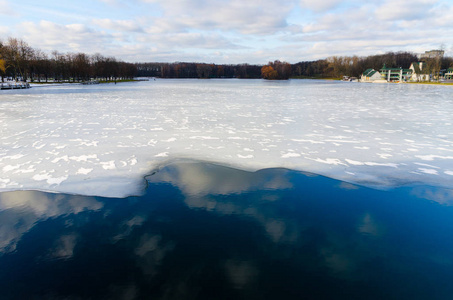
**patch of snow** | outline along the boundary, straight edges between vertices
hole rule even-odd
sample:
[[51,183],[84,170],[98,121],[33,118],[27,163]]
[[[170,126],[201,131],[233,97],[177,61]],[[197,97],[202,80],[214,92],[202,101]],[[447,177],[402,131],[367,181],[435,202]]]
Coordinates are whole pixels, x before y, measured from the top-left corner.
[[20,167],[20,165],[7,165],[2,168],[3,172],[7,172],[21,168]]
[[245,155],[237,154],[237,155],[238,158],[247,159],[255,157],[252,155]]
[[89,168],[79,168],[77,172],[75,173],[77,174],[81,174],[86,175],[93,171],[93,169]]
[[168,157],[168,152],[161,152],[163,153],[156,154],[155,157]]
[[100,162],[101,165],[103,169],[107,170],[111,170],[116,169],[116,166],[115,161],[111,160],[113,161],[104,162]]
[[301,155],[297,153],[291,152],[287,152],[289,153],[285,153],[280,156],[283,158],[287,158],[296,157],[300,157]]
[[89,155],[73,156],[69,157],[69,159],[79,162],[83,162],[82,161],[86,162],[90,159],[97,159],[97,155],[95,154],[91,154],[93,155]]
[[340,159],[334,158],[327,158],[325,159],[317,158],[312,160],[321,163],[332,165],[345,165]]
[[[396,85],[346,85],[334,82],[295,80],[285,82],[281,89],[274,87],[280,83],[257,80],[161,80],[125,86],[120,90],[107,87],[48,86],[27,90],[27,94],[0,93],[0,168],[1,172],[0,191],[20,189],[34,189],[104,196],[120,197],[141,192],[144,175],[163,164],[180,158],[208,161],[253,171],[261,168],[282,167],[315,173],[354,183],[376,186],[416,182],[453,187],[453,122],[447,122],[453,114],[453,90],[430,86]],[[373,98],[365,97],[373,93]]]
[[347,159],[345,159],[346,162],[352,165],[358,166],[362,165],[366,164],[365,163],[353,160]]

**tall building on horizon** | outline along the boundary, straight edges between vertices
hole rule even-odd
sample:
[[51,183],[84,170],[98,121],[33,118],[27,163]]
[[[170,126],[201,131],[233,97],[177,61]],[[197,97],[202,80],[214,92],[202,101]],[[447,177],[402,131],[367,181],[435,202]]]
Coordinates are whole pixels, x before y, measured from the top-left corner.
[[424,51],[426,52],[419,55],[419,59],[434,58],[443,58],[445,50],[431,50],[429,51]]

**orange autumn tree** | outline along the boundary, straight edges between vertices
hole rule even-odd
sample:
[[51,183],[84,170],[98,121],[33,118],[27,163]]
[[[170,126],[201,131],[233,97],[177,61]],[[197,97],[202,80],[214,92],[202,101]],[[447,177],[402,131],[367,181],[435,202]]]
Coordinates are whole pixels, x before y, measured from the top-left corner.
[[0,80],[2,83],[4,79],[3,78],[6,71],[6,64],[5,60],[3,60],[0,56],[0,79],[2,80]]
[[281,80],[288,79],[291,75],[291,65],[288,63],[277,60],[273,62],[269,62],[268,65],[263,66],[261,70],[262,77],[265,79],[272,80]]
[[3,73],[6,71],[6,64],[4,60],[0,58],[0,72]]
[[266,65],[262,67],[261,72],[262,76],[264,79],[273,80],[278,79],[278,74],[276,70],[271,66],[270,65]]

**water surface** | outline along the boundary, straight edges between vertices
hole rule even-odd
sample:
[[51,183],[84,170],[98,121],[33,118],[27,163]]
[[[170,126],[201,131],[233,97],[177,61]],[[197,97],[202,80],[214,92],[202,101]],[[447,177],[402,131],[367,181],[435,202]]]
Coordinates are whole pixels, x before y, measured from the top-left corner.
[[256,172],[247,172],[206,163],[184,162],[169,165],[147,178],[146,193],[141,197],[115,198],[92,197],[31,191],[0,192],[0,299],[451,299],[453,270],[453,190],[422,185],[385,191],[370,189],[312,174],[284,169],[267,169]]

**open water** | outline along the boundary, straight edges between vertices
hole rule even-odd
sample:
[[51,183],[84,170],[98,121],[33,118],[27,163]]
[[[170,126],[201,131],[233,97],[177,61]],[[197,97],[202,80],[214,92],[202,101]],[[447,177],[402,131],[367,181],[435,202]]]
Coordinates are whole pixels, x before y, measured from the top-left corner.
[[385,191],[379,191],[311,174],[285,169],[265,169],[254,173],[205,163],[182,162],[170,165],[147,177],[148,186],[143,197],[105,198],[27,191],[0,193],[0,299],[451,299],[453,292],[453,189],[425,186],[406,187]]

